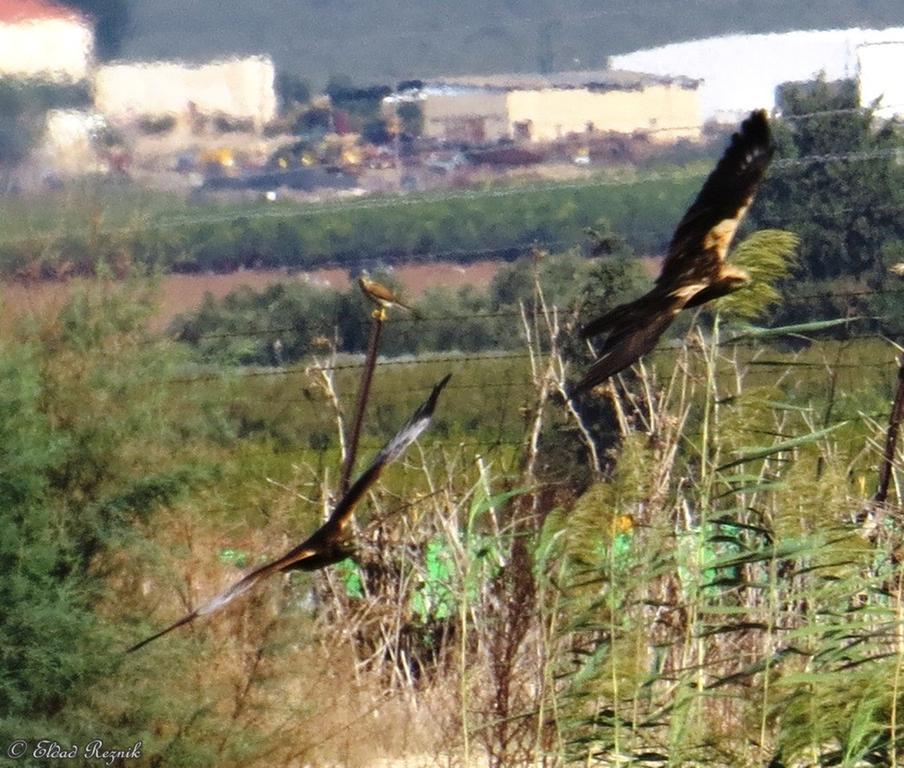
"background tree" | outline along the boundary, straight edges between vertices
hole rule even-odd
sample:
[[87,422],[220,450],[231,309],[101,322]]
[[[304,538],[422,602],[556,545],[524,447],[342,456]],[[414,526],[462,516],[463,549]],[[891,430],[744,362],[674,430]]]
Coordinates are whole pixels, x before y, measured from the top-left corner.
[[131,5],[130,0],[67,0],[66,4],[89,15],[95,22],[95,36],[96,50],[99,57],[103,59],[111,59],[120,54],[123,42],[132,30]]
[[[151,396],[110,409],[109,395],[127,382],[144,381],[151,370],[166,369],[169,353],[136,346],[149,312],[149,294],[106,287],[77,292],[57,316],[51,312],[26,342],[5,330],[0,340],[0,599],[4,607],[0,615],[0,741],[54,739],[66,744],[84,743],[100,734],[132,743],[142,737],[141,718],[129,719],[141,706],[157,706],[153,696],[128,703],[118,719],[88,703],[93,693],[118,677],[122,638],[110,631],[97,607],[102,601],[103,585],[115,558],[110,554],[129,540],[131,526],[159,507],[173,502],[203,475],[176,461],[167,466],[148,455],[150,441],[159,437],[172,446],[177,434],[161,423]],[[22,765],[47,764],[24,757]]]
[[0,80],[0,189],[6,186],[4,176],[24,158],[34,141],[37,131],[37,122],[21,85],[13,80],[6,78]]
[[422,106],[415,102],[403,102],[398,105],[397,112],[403,133],[413,138],[419,138],[423,132],[424,126],[424,118]]
[[778,161],[810,157],[811,161],[783,167],[774,165],[757,199],[754,218],[763,225],[778,223],[801,236],[801,249],[797,275],[811,281],[828,280],[844,276],[868,279],[883,271],[883,250],[889,242],[901,239],[900,217],[904,196],[904,171],[895,161],[896,138],[892,126],[877,124],[870,109],[860,111],[855,81],[827,82],[821,79],[809,83],[788,83],[779,89],[777,102],[784,119],[775,123]]
[[275,84],[277,94],[279,98],[283,112],[287,111],[299,106],[309,103],[311,96],[311,85],[309,81],[291,72],[285,71],[278,71]]

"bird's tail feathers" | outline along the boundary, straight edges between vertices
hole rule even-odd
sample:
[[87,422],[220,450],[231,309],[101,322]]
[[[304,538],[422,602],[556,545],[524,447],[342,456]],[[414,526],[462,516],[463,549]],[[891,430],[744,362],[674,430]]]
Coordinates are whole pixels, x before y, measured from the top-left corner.
[[[650,315],[656,312],[663,302],[663,293],[655,289],[635,300],[619,305],[584,325],[578,331],[580,338],[586,339],[606,333],[614,332],[627,327],[631,327],[646,320]],[[605,346],[609,345],[608,341]]]
[[399,304],[405,309],[406,309],[413,319],[418,320],[423,320],[424,316],[422,312],[415,308],[409,305],[405,304]]
[[606,340],[605,350],[601,357],[592,365],[583,378],[570,392],[572,397],[597,385],[628,367],[654,348],[659,338],[669,326],[680,311],[686,300],[681,297],[673,296],[667,298],[651,311],[644,313],[629,311],[619,317],[625,322]]

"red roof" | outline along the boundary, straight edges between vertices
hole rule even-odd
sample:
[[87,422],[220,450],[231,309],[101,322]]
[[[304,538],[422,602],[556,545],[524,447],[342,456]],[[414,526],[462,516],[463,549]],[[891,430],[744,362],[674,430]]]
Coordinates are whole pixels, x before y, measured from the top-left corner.
[[40,19],[69,19],[87,23],[87,17],[74,9],[45,0],[0,0],[0,23],[18,23]]

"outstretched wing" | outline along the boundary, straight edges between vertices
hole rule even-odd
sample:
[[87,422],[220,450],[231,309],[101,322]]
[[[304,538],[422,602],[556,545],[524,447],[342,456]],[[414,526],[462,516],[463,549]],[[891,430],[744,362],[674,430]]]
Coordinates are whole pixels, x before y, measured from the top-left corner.
[[385,467],[397,459],[429,425],[439,396],[451,377],[448,373],[433,389],[427,400],[419,407],[408,421],[377,455],[365,471],[359,476],[336,506],[330,518],[324,527],[333,526],[340,529],[346,526],[354,508],[367,491],[379,477]]
[[669,302],[668,293],[658,288],[654,288],[646,294],[637,299],[617,306],[585,324],[578,329],[579,338],[586,339],[606,333],[610,335],[602,348],[610,346],[619,332],[631,328],[640,326],[650,317],[658,312],[664,304]]
[[678,225],[674,234],[656,284],[662,287],[669,287],[691,281],[711,281],[718,273],[735,233],[755,194],[774,151],[767,116],[763,109],[754,112],[742,123],[716,167],[707,179],[696,199]]
[[311,557],[317,554],[318,549],[306,546],[307,541],[278,559],[261,566],[248,574],[228,589],[205,604],[184,616],[164,629],[128,648],[126,652],[130,653],[138,650],[151,642],[188,623],[201,616],[212,613],[224,607],[234,599],[248,591],[258,583],[274,572],[281,569],[283,563],[291,558],[294,563],[306,557]]
[[761,110],[752,113],[732,137],[730,144],[675,231],[655,287],[643,297],[619,306],[584,325],[578,332],[582,339],[608,332],[601,356],[574,389],[573,394],[590,388],[622,370],[653,348],[658,339],[685,306],[696,305],[732,290],[730,282],[725,278],[723,262],[734,235],[753,198],[774,151],[766,113]]
[[429,425],[439,396],[451,377],[449,373],[433,389],[429,397],[415,412],[409,420],[378,454],[369,466],[356,480],[336,506],[328,521],[303,542],[280,557],[253,570],[224,592],[157,633],[130,647],[127,653],[135,651],[198,617],[215,612],[275,572],[296,569],[313,570],[333,563],[346,556],[349,550],[344,541],[344,533],[356,505],[379,477],[384,468],[401,456],[405,451]]

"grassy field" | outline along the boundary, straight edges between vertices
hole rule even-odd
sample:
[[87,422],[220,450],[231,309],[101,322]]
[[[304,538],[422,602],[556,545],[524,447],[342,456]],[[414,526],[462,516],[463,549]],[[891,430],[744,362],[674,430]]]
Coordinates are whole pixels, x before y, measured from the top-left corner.
[[[760,343],[714,348],[691,337],[685,350],[663,348],[646,360],[646,374],[618,394],[629,428],[610,455],[606,481],[583,487],[556,485],[563,457],[553,457],[531,496],[541,505],[540,527],[525,506],[496,501],[490,515],[482,482],[498,493],[523,483],[524,442],[537,392],[526,359],[389,362],[378,369],[365,444],[372,451],[446,370],[455,374],[423,452],[390,474],[374,530],[365,514],[364,599],[341,569],[324,581],[333,620],[357,627],[353,655],[390,699],[367,710],[377,723],[433,754],[489,755],[496,765],[522,765],[528,754],[609,766],[614,754],[638,763],[655,758],[676,765],[760,765],[781,754],[801,765],[854,764],[864,755],[883,755],[897,689],[891,683],[904,652],[895,630],[901,600],[886,560],[898,537],[891,508],[878,531],[853,523],[874,489],[881,436],[895,379],[894,349],[880,341],[827,341],[793,347]],[[163,396],[176,415],[223,412],[232,426],[217,498],[223,509],[212,517],[234,533],[197,545],[186,569],[226,551],[249,554],[285,525],[286,494],[336,466],[335,425],[325,402],[302,373],[260,369],[189,383],[181,372]],[[431,584],[430,552],[448,552],[440,612],[424,624],[416,609]],[[334,755],[340,764],[370,765],[370,757],[340,747],[347,726],[340,724],[312,754]],[[230,637],[228,616],[196,632],[193,644],[210,634],[237,651],[250,636]],[[530,541],[534,573],[529,591],[518,577],[518,541]],[[335,380],[341,403],[351,400],[356,371],[342,369]],[[559,431],[568,423],[559,409],[549,406],[543,431]],[[403,724],[393,692],[404,690],[416,701]],[[373,547],[385,537],[415,559],[407,561]],[[274,632],[308,620],[283,609]],[[403,499],[421,499],[401,520],[389,511]],[[318,722],[323,710],[313,701],[300,723]],[[492,714],[504,705],[513,719],[507,728]],[[274,672],[291,658],[273,647]],[[399,600],[414,600],[398,614],[385,610]],[[549,686],[531,687],[535,674]],[[293,589],[309,589],[304,578]]]

